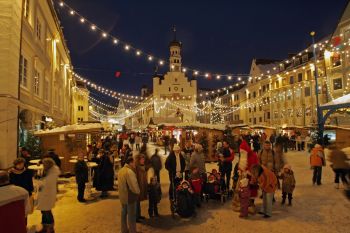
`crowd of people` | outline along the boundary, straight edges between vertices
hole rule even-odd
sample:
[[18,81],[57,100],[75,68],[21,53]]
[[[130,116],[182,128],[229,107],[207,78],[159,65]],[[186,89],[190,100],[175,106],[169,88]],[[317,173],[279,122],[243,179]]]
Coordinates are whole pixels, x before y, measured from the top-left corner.
[[[240,212],[240,217],[245,218],[252,214],[260,213],[264,218],[271,218],[273,204],[276,200],[275,192],[281,189],[282,196],[281,205],[287,204],[292,207],[293,194],[296,184],[294,172],[290,164],[288,164],[284,155],[286,147],[291,139],[285,136],[272,134],[269,138],[264,134],[237,135],[230,138],[226,137],[217,143],[215,153],[218,163],[218,170],[214,169],[208,173],[206,169],[206,157],[201,144],[189,140],[179,145],[174,135],[164,139],[164,150],[167,155],[164,166],[168,172],[170,184],[168,189],[171,210],[183,217],[188,217],[196,214],[196,208],[200,208],[204,200],[210,198],[223,200],[231,196],[233,210]],[[84,196],[85,186],[88,181],[88,168],[86,160],[96,162],[98,166],[93,169],[93,186],[101,193],[100,197],[105,198],[109,196],[109,191],[116,190],[114,183],[117,176],[119,197],[121,204],[121,232],[136,232],[136,222],[142,223],[145,218],[141,213],[141,202],[148,200],[148,214],[150,218],[159,216],[158,206],[162,197],[160,172],[163,168],[163,162],[157,147],[153,154],[149,156],[147,145],[149,137],[147,133],[132,133],[128,134],[110,135],[98,139],[84,151],[80,151],[74,169],[75,178],[77,185],[77,201],[86,202]],[[42,214],[42,228],[39,232],[54,232],[54,218],[51,210],[55,206],[57,191],[57,181],[60,174],[61,161],[54,150],[49,150],[41,160],[43,168],[43,173],[37,183],[38,189],[37,208]],[[321,145],[317,144],[310,148],[310,165],[313,170],[312,185],[322,185],[322,167],[326,165],[326,158],[331,162],[331,166],[335,174],[335,184],[337,189],[341,180],[344,186],[348,187],[349,177],[349,167],[347,155],[334,145],[329,145],[327,154]],[[33,194],[34,190],[33,179],[34,173],[28,167],[31,157],[29,152],[26,148],[22,148],[20,157],[14,161],[13,166],[8,172],[1,172],[3,184],[0,188],[7,185],[14,185],[23,188],[28,194],[26,198],[27,214],[33,211]],[[114,166],[116,157],[121,159],[121,169],[116,173]],[[261,210],[256,210],[255,201],[259,196],[262,200]],[[296,133],[294,150],[299,150],[299,139]],[[300,150],[305,149],[305,145],[300,144]],[[238,163],[232,163],[237,156]],[[258,195],[260,188],[262,195]]]

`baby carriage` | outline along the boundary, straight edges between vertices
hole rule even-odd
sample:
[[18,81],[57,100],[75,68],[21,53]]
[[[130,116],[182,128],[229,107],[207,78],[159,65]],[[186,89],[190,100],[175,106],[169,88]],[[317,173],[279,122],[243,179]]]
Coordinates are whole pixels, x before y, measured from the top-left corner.
[[225,190],[226,186],[224,181],[221,177],[221,174],[215,169],[213,169],[211,173],[208,173],[208,177],[207,180],[204,185],[204,197],[207,203],[210,199],[220,200],[223,204],[226,201],[227,197],[227,193]]
[[169,201],[171,201],[171,211],[173,219],[175,217],[175,213],[179,215],[180,217],[184,218],[188,218],[194,215],[195,213],[195,204],[193,200],[193,190],[192,190],[189,182],[185,180],[184,180],[175,188],[175,182],[172,183],[173,187],[173,198]]

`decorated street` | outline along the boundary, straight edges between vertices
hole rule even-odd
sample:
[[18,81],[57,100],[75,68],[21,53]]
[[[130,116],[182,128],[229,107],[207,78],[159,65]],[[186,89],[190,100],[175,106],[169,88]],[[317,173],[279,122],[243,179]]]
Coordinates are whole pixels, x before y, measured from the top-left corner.
[[[281,206],[281,191],[276,191],[276,202],[273,206],[273,218],[266,220],[260,215],[250,216],[245,220],[238,217],[239,213],[232,210],[232,200],[230,199],[223,205],[219,201],[211,200],[207,203],[203,203],[202,208],[198,209],[197,216],[189,219],[182,219],[177,216],[174,220],[171,216],[170,207],[168,196],[169,179],[165,168],[161,173],[161,183],[163,195],[159,208],[160,217],[149,219],[147,213],[148,201],[141,202],[143,215],[147,217],[143,224],[137,224],[139,232],[180,232],[189,233],[202,231],[213,233],[217,232],[248,233],[252,232],[273,233],[285,232],[316,233],[343,233],[348,231],[348,225],[343,223],[350,222],[350,216],[349,211],[350,205],[345,196],[342,189],[336,190],[333,183],[333,173],[329,167],[324,168],[323,185],[314,187],[311,182],[312,172],[308,163],[309,158],[307,152],[291,152],[286,154],[288,161],[294,169],[297,184],[293,206]],[[74,233],[84,232],[88,233],[101,232],[107,233],[120,232],[120,203],[118,199],[118,192],[114,191],[110,197],[106,199],[97,198],[85,204],[76,202],[76,192],[74,180],[70,178],[69,183],[59,186],[60,191],[57,204],[53,211],[56,217],[57,232]],[[29,217],[30,232],[34,232],[35,224],[40,222],[41,216],[39,210]],[[206,164],[207,171],[217,167],[215,163]],[[153,153],[154,147],[153,145],[149,147],[149,154]],[[262,202],[259,198],[257,204],[259,208]],[[164,155],[162,149],[160,154]]]

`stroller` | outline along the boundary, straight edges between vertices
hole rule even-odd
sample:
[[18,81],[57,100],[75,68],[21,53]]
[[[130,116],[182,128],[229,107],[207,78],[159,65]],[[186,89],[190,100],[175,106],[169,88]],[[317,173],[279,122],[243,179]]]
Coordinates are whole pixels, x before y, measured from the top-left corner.
[[[171,200],[170,199],[171,205],[171,209],[172,217],[174,218],[176,212],[180,217],[184,218],[188,218],[194,215],[195,215],[195,205],[193,199],[193,191],[189,182],[185,180],[181,181],[177,178],[175,178],[175,182],[172,182],[173,188],[173,196]],[[179,183],[176,188],[174,187]]]
[[226,202],[227,198],[227,195],[225,183],[223,179],[221,178],[221,174],[215,169],[213,169],[211,173],[208,173],[208,177],[207,180],[204,185],[204,198],[208,203],[209,199],[221,200],[222,203]]

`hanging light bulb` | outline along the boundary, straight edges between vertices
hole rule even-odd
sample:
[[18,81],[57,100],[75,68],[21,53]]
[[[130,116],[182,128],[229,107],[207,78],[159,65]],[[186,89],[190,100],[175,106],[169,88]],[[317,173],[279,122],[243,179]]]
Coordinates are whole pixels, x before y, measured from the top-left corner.
[[81,23],[84,23],[85,21],[84,17],[83,19],[82,17],[80,20]]
[[106,33],[102,33],[102,35],[105,39],[107,36],[107,34]]
[[117,44],[118,42],[117,38],[116,40],[115,38],[113,41],[114,44]]
[[125,50],[129,50],[130,49],[129,45],[125,45]]
[[59,5],[62,7],[64,6],[64,3],[62,2],[61,1]]
[[94,25],[92,25],[91,28],[94,32],[96,30],[96,26]]
[[150,55],[148,58],[149,61],[152,61],[153,59],[152,55],[151,57]]
[[74,15],[75,13],[72,9],[70,12],[71,15]]
[[138,56],[142,55],[141,54],[141,51],[137,51],[136,54]]

